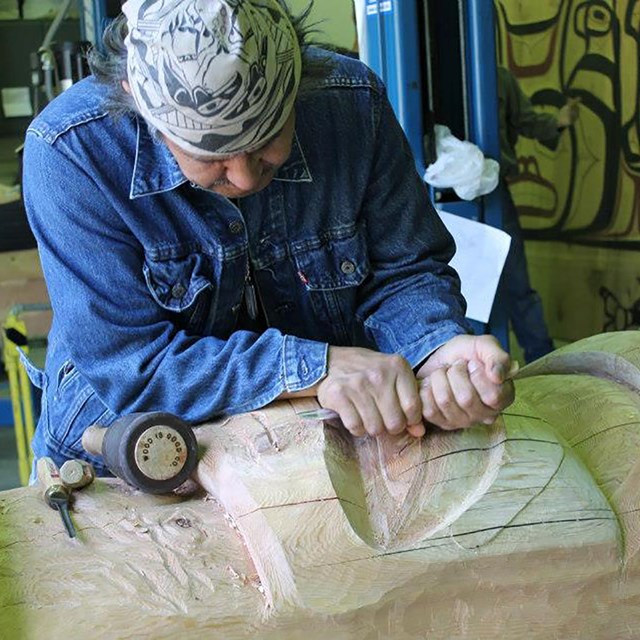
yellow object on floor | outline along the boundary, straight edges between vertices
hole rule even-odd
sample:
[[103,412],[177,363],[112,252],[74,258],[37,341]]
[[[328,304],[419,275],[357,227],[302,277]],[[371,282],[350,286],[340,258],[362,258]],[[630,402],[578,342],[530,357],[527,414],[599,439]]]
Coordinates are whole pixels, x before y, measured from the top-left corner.
[[24,368],[21,364],[18,352],[18,348],[27,356],[29,352],[29,348],[26,323],[22,317],[23,312],[44,310],[49,305],[19,305],[12,308],[3,325],[3,359],[8,378],[14,423],[20,480],[23,487],[28,484],[33,459],[30,445],[35,429],[33,398],[31,383]]

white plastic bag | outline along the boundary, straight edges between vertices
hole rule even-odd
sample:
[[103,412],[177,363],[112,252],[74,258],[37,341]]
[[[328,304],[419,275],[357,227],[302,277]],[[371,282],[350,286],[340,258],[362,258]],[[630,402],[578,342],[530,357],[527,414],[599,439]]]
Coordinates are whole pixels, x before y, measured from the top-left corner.
[[499,165],[497,161],[485,158],[481,150],[475,145],[467,141],[462,141],[452,135],[448,127],[441,125],[435,125],[437,161],[427,167],[424,178],[425,182],[436,188],[453,188],[458,197],[464,200],[471,200],[490,193],[497,187],[499,180]]

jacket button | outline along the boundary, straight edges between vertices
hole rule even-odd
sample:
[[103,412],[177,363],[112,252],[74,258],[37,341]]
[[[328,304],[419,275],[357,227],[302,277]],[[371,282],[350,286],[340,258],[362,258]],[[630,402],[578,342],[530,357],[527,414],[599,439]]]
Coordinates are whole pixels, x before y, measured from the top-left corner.
[[354,263],[348,260],[344,260],[341,264],[340,268],[343,273],[347,275],[350,275],[354,273],[356,269]]
[[174,285],[171,290],[171,294],[173,298],[179,299],[183,298],[186,293],[186,289],[182,284],[178,283],[179,284]]
[[233,220],[229,225],[229,230],[232,234],[236,235],[242,233],[244,229],[244,226],[242,222],[238,220]]

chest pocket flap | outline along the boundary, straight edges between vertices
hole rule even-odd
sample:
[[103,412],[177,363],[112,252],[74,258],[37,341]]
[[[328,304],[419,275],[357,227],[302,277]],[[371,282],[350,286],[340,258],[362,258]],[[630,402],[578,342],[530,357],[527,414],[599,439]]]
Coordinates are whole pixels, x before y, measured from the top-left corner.
[[192,253],[184,256],[167,259],[151,259],[147,255],[143,268],[144,276],[148,287],[153,297],[160,306],[172,312],[181,312],[186,310],[193,304],[200,292],[212,287],[210,257],[200,253]]
[[339,234],[300,242],[292,244],[292,251],[298,272],[308,290],[328,290],[349,288],[359,286],[368,276],[370,269],[365,238],[363,229],[358,228],[345,235]]

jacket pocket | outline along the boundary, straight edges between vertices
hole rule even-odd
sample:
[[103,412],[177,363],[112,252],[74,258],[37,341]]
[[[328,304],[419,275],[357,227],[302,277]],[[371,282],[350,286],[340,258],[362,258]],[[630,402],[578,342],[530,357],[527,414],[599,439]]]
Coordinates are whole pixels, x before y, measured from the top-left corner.
[[155,302],[163,309],[171,314],[171,319],[179,328],[195,332],[204,331],[207,318],[213,316],[215,300],[214,269],[211,255],[200,253],[190,253],[186,255],[160,259],[146,255],[143,269],[146,284]]
[[52,390],[53,394],[48,399],[48,413],[45,425],[46,435],[45,440],[66,456],[73,457],[79,456],[83,451],[81,440],[83,432],[91,425],[97,423],[106,426],[115,420],[116,415],[105,406],[88,382],[69,360],[63,364],[57,377],[57,389]]
[[329,233],[325,236],[294,243],[292,247],[292,252],[299,275],[308,290],[315,291],[342,289],[357,287],[365,280],[370,271],[366,242],[363,229],[355,227],[350,227],[346,229]]
[[370,273],[370,268],[365,237],[363,229],[354,226],[316,238],[294,244],[291,248],[298,275],[305,287],[316,319],[322,321],[331,335],[335,344],[350,344],[352,340],[353,326],[357,304],[357,290]]

